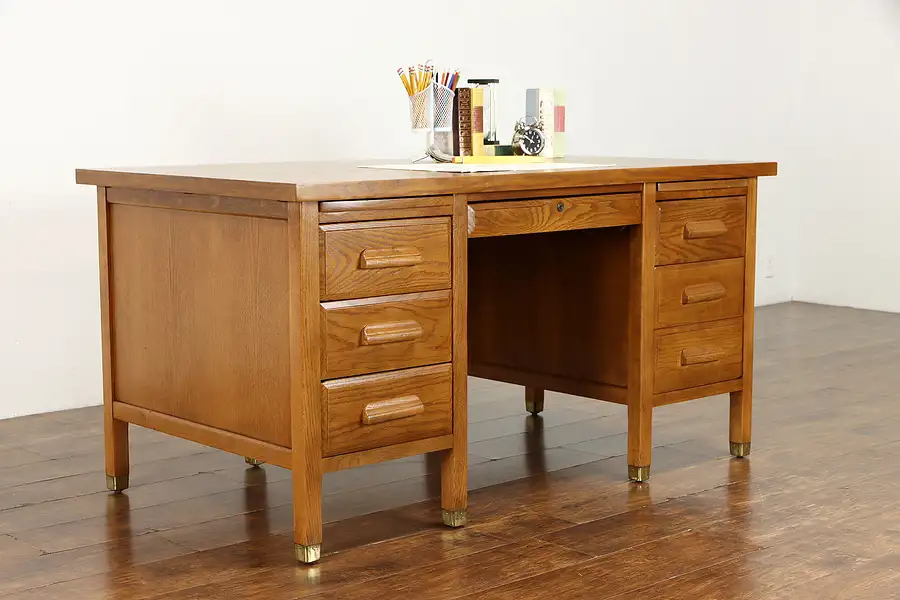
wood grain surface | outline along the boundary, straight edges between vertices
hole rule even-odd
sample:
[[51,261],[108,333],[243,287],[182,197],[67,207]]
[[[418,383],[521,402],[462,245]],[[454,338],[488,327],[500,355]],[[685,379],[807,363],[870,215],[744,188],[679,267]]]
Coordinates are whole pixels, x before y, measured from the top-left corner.
[[[321,254],[322,300],[332,300],[445,289],[451,288],[450,249],[450,218],[440,218],[325,225],[321,226],[320,242]],[[362,256],[366,252],[388,259],[393,255],[406,258],[417,255],[418,259],[402,263],[386,260],[379,264],[363,265]]]
[[322,476],[323,420],[324,402],[320,392],[320,373],[322,345],[320,323],[318,205],[310,203],[289,205],[288,218],[287,270],[289,274],[288,304],[289,310],[288,326],[290,377],[290,422],[292,455],[291,480],[293,507],[293,537],[295,545],[312,546],[322,543]]
[[278,219],[287,220],[287,204],[283,202],[274,202],[258,199],[167,192],[155,190],[139,190],[110,188],[107,200],[111,203],[189,211]]
[[449,188],[460,194],[630,184],[651,181],[673,181],[740,178],[775,175],[777,171],[776,163],[747,163],[720,161],[612,157],[573,157],[564,159],[570,162],[616,165],[599,169],[543,171],[516,173],[433,173],[398,170],[359,168],[362,164],[373,165],[387,161],[298,162],[150,167],[99,170],[83,169],[76,171],[76,183],[102,186],[291,201],[327,201],[389,198],[446,194]]
[[664,327],[736,317],[740,316],[744,309],[744,279],[745,271],[744,258],[659,267],[655,268],[656,321],[656,327]]
[[742,320],[738,318],[724,321],[679,327],[658,331],[655,336],[654,351],[654,392],[659,393],[739,378],[742,373],[743,331]]
[[[719,396],[657,410],[652,483],[639,487],[624,482],[627,418],[623,407],[547,392],[547,409],[539,419],[522,413],[522,388],[470,378],[470,525],[460,530],[439,529],[439,471],[429,457],[416,457],[325,474],[324,560],[316,567],[298,567],[290,555],[292,517],[290,473],[273,465],[251,470],[241,458],[138,427],[132,427],[132,488],[114,497],[103,491],[103,407],[97,406],[0,421],[0,595],[11,600],[110,598],[121,600],[228,598],[276,600],[326,596],[355,600],[403,585],[428,597],[480,599],[735,598],[809,600],[828,598],[879,600],[895,597],[900,581],[900,563],[895,555],[900,443],[897,360],[900,356],[900,315],[797,303],[760,307],[756,312],[754,451],[748,460],[727,460],[727,397]],[[545,560],[558,548],[568,550],[550,563]]]
[[467,509],[469,484],[468,471],[469,464],[468,451],[468,405],[469,326],[468,322],[469,282],[468,198],[464,195],[455,195],[453,201],[452,238],[453,324],[452,402],[452,424],[453,446],[443,453],[440,462],[440,492],[442,509],[453,511]]
[[114,352],[115,348],[113,322],[113,293],[111,287],[111,281],[114,277],[111,271],[109,209],[106,188],[98,187],[97,192],[99,256],[102,382],[104,413],[105,475],[121,478],[127,478],[129,474],[129,445],[128,424],[115,418],[113,408],[116,396]]
[[483,237],[561,231],[630,225],[641,222],[640,194],[610,194],[608,195],[575,196],[514,201],[486,202],[471,205],[474,214],[474,227],[469,233],[469,237]]
[[656,248],[656,265],[662,265],[740,257],[744,255],[746,219],[746,199],[742,196],[665,202],[656,205],[659,212],[659,238]]
[[286,221],[114,204],[109,207],[110,222],[111,278],[114,329],[115,397],[119,401],[284,447],[291,446],[290,423],[288,341],[288,270],[284,261],[289,248]]
[[471,239],[468,246],[469,306],[469,347],[471,365],[490,365],[577,381],[620,386],[626,386],[627,366],[624,350],[628,342],[626,315],[629,297],[628,230],[622,227],[598,230],[584,230],[527,236],[511,236]]
[[678,199],[718,197],[725,196],[741,196],[747,194],[748,179],[721,179],[714,181],[689,181],[670,183],[660,183],[657,187],[657,201],[666,201]]
[[452,329],[451,324],[452,306],[450,289],[443,291],[322,303],[321,309],[323,339],[322,378],[329,379],[365,373],[403,368],[450,361],[452,354]]
[[628,274],[626,280],[629,287],[627,318],[627,387],[628,427],[628,467],[644,468],[651,466],[653,409],[653,395],[657,371],[654,366],[655,279],[654,272],[655,246],[659,237],[659,222],[656,207],[656,185],[644,184],[642,195],[642,222],[640,226],[631,228],[629,234]]
[[[451,365],[444,364],[323,382],[321,387],[323,410],[322,432],[324,455],[329,456],[364,450],[448,434],[452,432],[452,380]],[[396,403],[412,396],[422,404],[423,410],[401,418],[366,424],[365,415],[373,403]]]
[[730,441],[737,443],[751,443],[752,399],[753,391],[755,304],[756,255],[757,194],[758,182],[755,178],[750,180],[747,201],[747,212],[744,305],[743,356],[743,390],[731,393],[730,426]]

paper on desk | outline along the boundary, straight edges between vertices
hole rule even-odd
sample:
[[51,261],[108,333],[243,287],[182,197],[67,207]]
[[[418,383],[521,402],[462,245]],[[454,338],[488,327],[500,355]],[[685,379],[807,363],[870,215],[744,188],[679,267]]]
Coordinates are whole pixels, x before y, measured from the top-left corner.
[[376,165],[360,165],[361,168],[403,170],[433,172],[466,173],[539,171],[579,169],[583,170],[590,169],[598,169],[614,167],[614,164],[574,163],[547,162],[545,163],[529,163],[473,164],[437,163],[396,164]]

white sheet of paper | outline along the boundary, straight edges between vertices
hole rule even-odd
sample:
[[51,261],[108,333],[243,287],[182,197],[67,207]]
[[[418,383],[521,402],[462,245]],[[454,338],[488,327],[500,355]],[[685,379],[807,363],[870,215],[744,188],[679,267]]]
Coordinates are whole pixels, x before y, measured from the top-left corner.
[[432,172],[467,173],[492,172],[511,172],[579,169],[583,170],[592,169],[614,168],[615,164],[567,163],[547,162],[543,163],[462,164],[450,163],[421,163],[374,165],[359,165],[363,168],[401,170]]

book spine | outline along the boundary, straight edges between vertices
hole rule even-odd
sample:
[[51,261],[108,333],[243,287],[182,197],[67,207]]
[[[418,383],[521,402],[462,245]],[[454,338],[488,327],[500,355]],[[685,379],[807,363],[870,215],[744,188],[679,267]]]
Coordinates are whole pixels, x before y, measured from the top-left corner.
[[484,115],[483,88],[471,88],[472,127],[472,156],[484,156]]
[[556,88],[554,95],[554,134],[553,149],[555,158],[561,158],[565,156],[566,152],[566,94],[564,88]]
[[554,98],[554,92],[552,88],[541,88],[539,94],[539,118],[543,125],[543,129],[545,140],[545,146],[539,156],[551,158],[554,156],[554,131],[555,121]]
[[536,88],[531,88],[526,90],[526,107],[525,116],[530,118],[539,119],[540,97],[540,90]]
[[458,134],[458,156],[472,156],[473,145],[472,138],[472,118],[471,95],[471,88],[457,88],[456,93],[458,100],[457,108]]
[[452,109],[452,122],[451,126],[452,138],[452,155],[456,156],[460,156],[459,115],[459,94],[454,94]]

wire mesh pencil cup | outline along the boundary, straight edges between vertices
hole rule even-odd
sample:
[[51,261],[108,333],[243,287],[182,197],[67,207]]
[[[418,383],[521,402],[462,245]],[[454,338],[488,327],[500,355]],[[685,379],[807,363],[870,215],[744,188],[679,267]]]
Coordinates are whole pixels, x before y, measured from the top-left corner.
[[450,88],[434,81],[429,87],[409,97],[411,126],[413,131],[419,133],[424,133],[426,137],[425,143],[426,153],[431,154],[428,150],[434,148],[448,155],[452,155],[453,151],[452,142],[452,124],[453,100],[456,93]]

